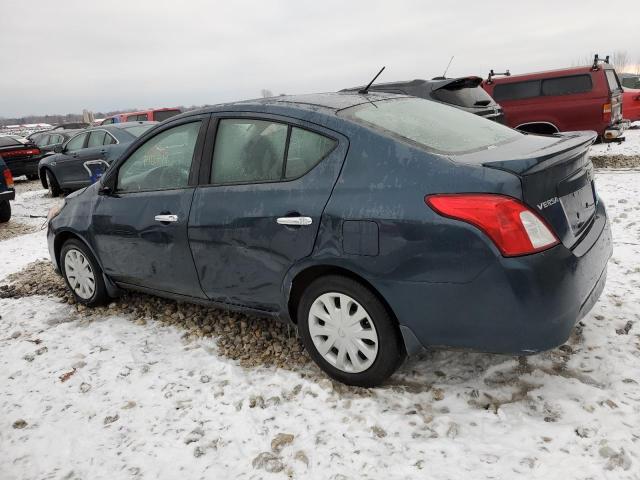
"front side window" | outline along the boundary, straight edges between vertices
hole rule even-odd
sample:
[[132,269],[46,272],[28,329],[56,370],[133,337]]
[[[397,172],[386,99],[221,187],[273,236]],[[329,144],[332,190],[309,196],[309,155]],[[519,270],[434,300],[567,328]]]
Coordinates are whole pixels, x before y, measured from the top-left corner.
[[45,135],[41,135],[41,136],[37,138],[36,142],[35,142],[37,146],[41,147],[46,146],[50,144],[50,137],[52,138],[55,136]]
[[288,126],[284,124],[269,121],[246,119],[223,119],[219,122],[216,136],[211,177],[211,183],[224,183],[274,181],[281,179]]
[[446,154],[458,154],[485,149],[520,138],[522,134],[500,124],[447,105],[417,98],[405,98],[365,103],[342,110],[339,115],[381,133],[402,138],[428,150]]
[[501,83],[496,85],[493,92],[493,98],[498,102],[503,101],[516,100],[536,97],[541,95],[541,82],[538,80],[529,81],[506,83]]
[[285,178],[289,179],[301,176],[312,168],[331,152],[338,142],[334,140],[310,131],[295,127],[292,128],[287,154]]
[[89,148],[93,148],[98,147],[103,145],[106,132],[103,130],[97,130],[99,131],[95,131],[91,132],[89,138],[87,146]]
[[564,95],[583,93],[591,91],[592,87],[591,75],[575,75],[572,76],[553,78],[543,80],[542,85],[542,93],[547,96]]
[[79,150],[83,148],[85,140],[88,134],[87,133],[83,133],[78,135],[74,137],[68,142],[66,146],[66,150],[71,151]]
[[117,143],[115,139],[111,134],[107,133],[106,133],[104,138],[103,145],[108,145]]
[[137,149],[121,166],[118,173],[117,190],[121,192],[130,192],[184,188],[188,187],[188,180],[201,122],[198,121],[177,126],[164,131],[150,138]]

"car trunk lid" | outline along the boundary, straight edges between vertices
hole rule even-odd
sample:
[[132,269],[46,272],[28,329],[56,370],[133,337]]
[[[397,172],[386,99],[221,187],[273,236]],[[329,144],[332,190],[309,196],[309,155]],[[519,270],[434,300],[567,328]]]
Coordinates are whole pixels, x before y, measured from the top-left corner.
[[[522,200],[545,220],[549,224],[563,244],[569,248],[576,244],[588,228],[595,213],[596,199],[593,181],[593,167],[588,155],[589,146],[596,140],[596,132],[568,132],[550,137],[542,136],[527,136],[522,140],[487,151],[470,155],[476,157],[472,163],[479,163],[486,167],[500,169],[517,175],[521,180],[523,195]],[[529,147],[523,150],[523,145]]]

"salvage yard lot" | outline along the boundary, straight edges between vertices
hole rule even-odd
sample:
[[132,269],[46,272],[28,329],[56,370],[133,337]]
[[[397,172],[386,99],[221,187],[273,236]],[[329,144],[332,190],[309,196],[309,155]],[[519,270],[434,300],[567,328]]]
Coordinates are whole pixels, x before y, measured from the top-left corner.
[[26,229],[0,238],[0,285],[0,330],[0,479],[30,478],[382,478],[576,478],[640,478],[640,377],[640,169],[597,170],[596,183],[611,218],[614,244],[605,291],[592,311],[578,325],[566,346],[525,358],[453,351],[430,352],[408,361],[384,388],[358,389],[331,382],[307,358],[292,332],[282,326],[244,316],[130,294],[103,309],[92,311],[73,305],[46,261],[30,265],[25,272],[5,278],[47,255],[44,231],[38,229],[48,208],[58,200],[47,198],[36,182],[19,183],[13,221]]

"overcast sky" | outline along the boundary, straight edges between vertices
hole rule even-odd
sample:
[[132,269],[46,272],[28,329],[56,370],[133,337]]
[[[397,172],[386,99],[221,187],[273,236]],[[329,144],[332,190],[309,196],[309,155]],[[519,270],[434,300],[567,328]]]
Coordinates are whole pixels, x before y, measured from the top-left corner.
[[91,1],[83,0],[2,0],[0,19],[0,117],[79,112],[84,108],[98,112],[123,108],[205,104],[259,97],[263,87],[276,94],[330,91],[365,83],[385,64],[382,81],[440,76],[452,55],[456,55],[448,76],[473,74],[485,76],[490,68],[518,73],[568,66],[592,52],[603,54],[626,49],[633,64],[640,63],[640,0],[617,3],[597,1],[413,1],[247,0],[243,1],[161,0]]

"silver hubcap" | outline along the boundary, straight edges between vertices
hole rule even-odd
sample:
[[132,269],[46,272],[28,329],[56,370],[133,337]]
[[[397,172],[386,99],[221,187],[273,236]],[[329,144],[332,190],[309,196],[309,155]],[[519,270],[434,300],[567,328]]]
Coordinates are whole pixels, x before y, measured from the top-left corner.
[[374,324],[366,310],[354,299],[345,294],[330,292],[319,296],[312,304],[308,317],[310,335],[317,350],[327,362],[342,371],[350,373],[358,373],[366,370],[374,363],[378,350],[378,337]]
[[75,249],[70,249],[65,256],[65,275],[73,291],[80,297],[84,299],[90,299],[93,295],[95,291],[95,277],[90,263],[83,253]]

